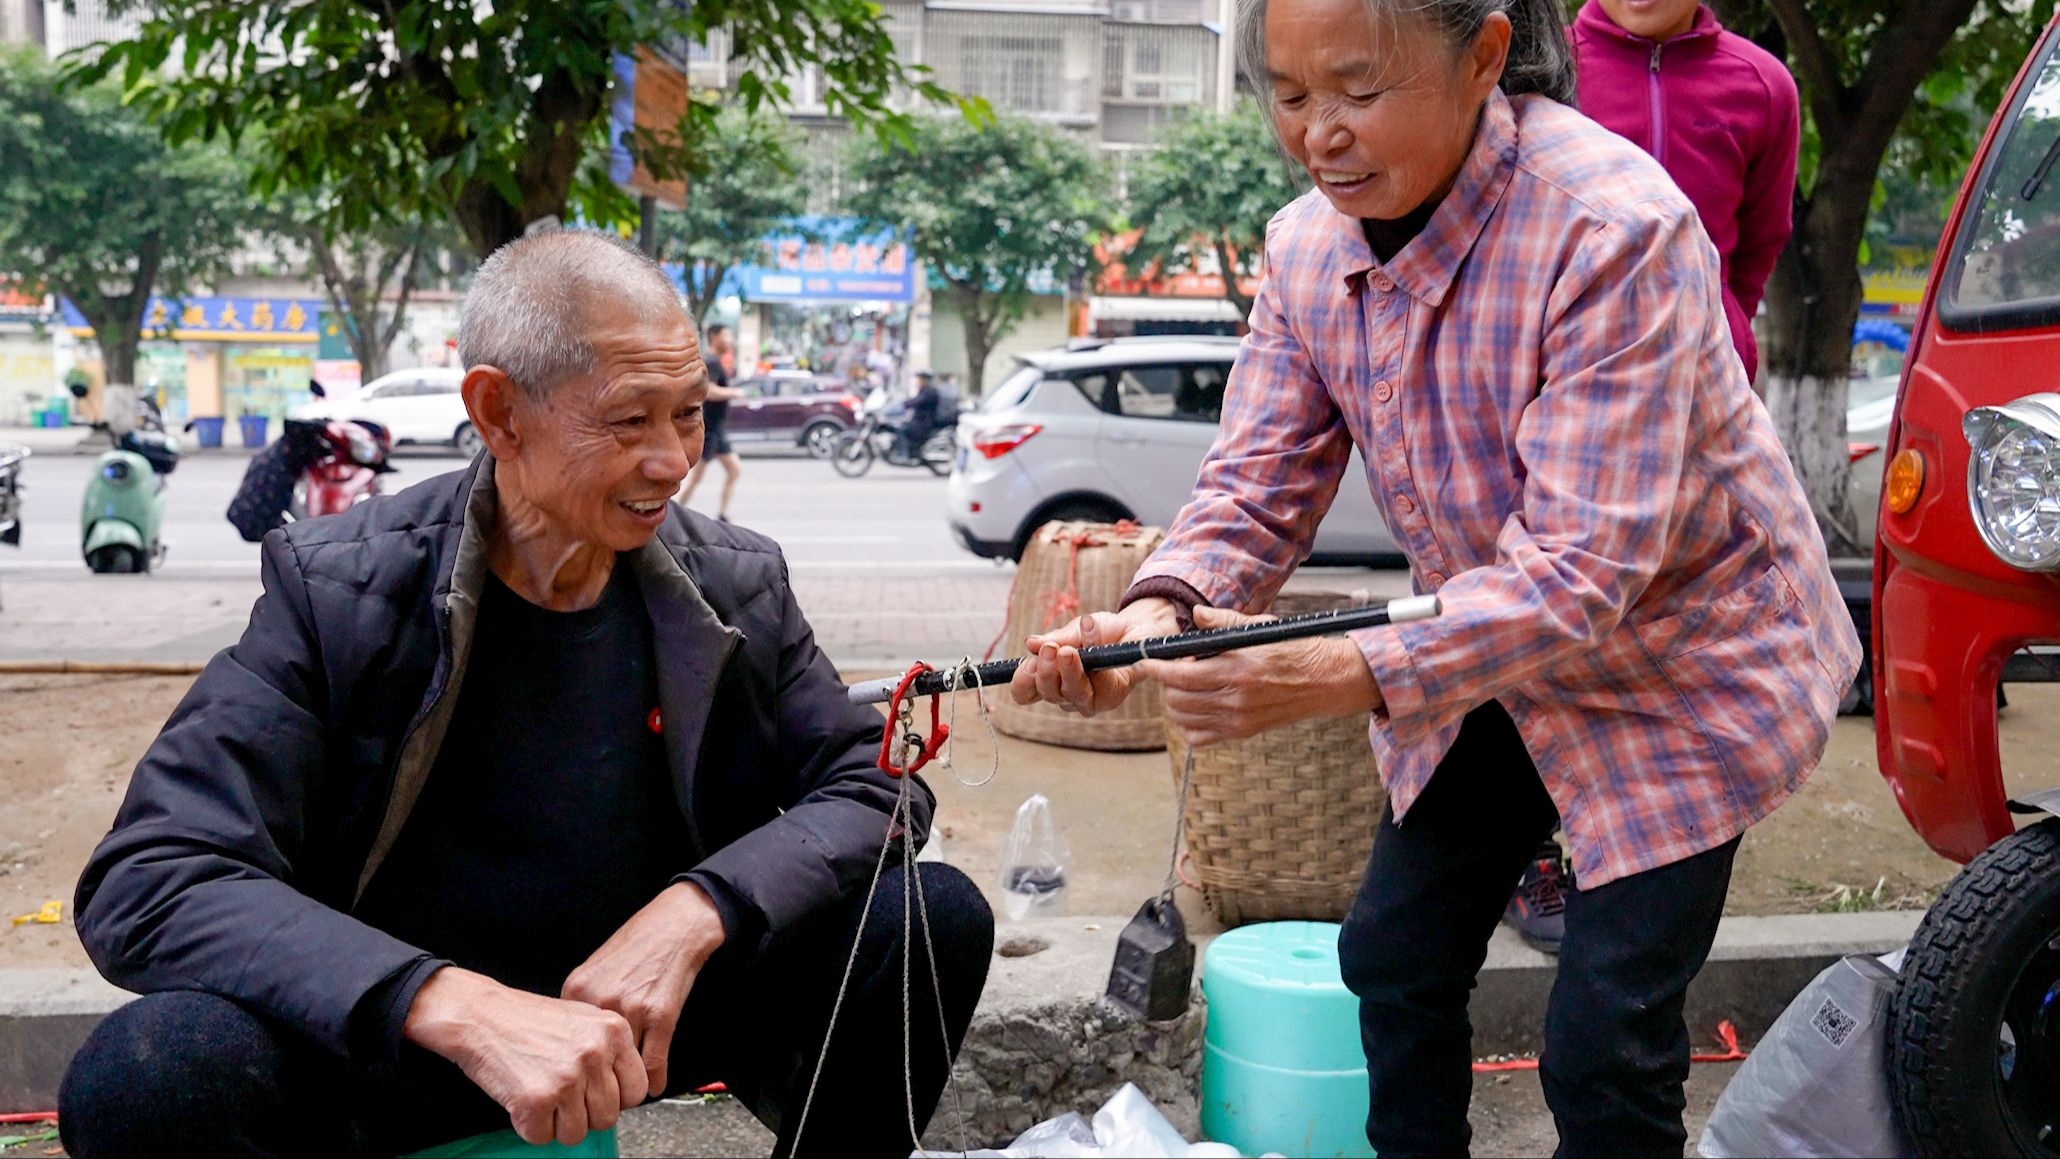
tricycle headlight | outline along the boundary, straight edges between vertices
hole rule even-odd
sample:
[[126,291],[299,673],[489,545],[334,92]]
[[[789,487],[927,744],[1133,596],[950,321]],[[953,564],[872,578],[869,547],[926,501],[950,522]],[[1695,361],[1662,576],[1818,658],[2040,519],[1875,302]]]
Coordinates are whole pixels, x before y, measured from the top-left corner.
[[1968,495],[1974,522],[1985,543],[1999,559],[2017,568],[2034,571],[2060,570],[2060,395],[2039,394],[2001,406],[1972,409],[1962,423],[1970,448]]

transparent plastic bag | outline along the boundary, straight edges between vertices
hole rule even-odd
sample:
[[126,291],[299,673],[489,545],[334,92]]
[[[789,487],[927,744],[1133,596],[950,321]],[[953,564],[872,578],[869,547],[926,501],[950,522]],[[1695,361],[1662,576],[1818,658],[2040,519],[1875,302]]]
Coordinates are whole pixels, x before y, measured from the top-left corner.
[[[1209,1142],[1189,1143],[1134,1084],[1125,1083],[1090,1119],[1074,1111],[1031,1127],[1006,1148],[977,1150],[965,1153],[966,1159],[1097,1159],[1120,1156],[1136,1159],[1234,1159],[1241,1153],[1231,1145]],[[927,1159],[960,1153],[917,1151],[914,1159]]]
[[1029,797],[1019,808],[1002,850],[999,881],[1008,919],[1061,916],[1066,914],[1066,881],[1070,860],[1069,847],[1053,816],[1049,800],[1042,793]]

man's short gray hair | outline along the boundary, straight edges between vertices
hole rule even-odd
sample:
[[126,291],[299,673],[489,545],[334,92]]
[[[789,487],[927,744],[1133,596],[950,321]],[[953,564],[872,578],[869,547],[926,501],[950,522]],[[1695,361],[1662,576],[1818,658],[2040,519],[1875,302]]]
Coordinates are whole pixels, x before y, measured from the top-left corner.
[[497,250],[480,267],[467,294],[460,321],[459,354],[464,369],[486,364],[502,370],[533,399],[541,400],[562,383],[593,372],[598,360],[589,334],[597,318],[630,315],[643,322],[660,321],[669,315],[686,316],[675,286],[649,257],[612,235],[582,230],[542,233],[518,239]]

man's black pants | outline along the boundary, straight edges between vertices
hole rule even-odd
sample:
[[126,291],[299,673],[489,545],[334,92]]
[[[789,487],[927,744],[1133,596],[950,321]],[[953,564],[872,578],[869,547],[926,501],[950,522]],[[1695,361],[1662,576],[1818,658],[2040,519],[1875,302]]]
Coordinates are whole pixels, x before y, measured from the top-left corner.
[[[1470,1141],[1471,1033],[1466,1007],[1489,941],[1522,868],[1557,823],[1556,811],[1507,711],[1494,701],[1468,714],[1453,746],[1400,826],[1389,812],[1378,829],[1366,875],[1340,935],[1344,982],[1361,1000],[1361,1027],[1370,1083],[1369,1140],[1382,1157],[1465,1154]],[[1681,1155],[1686,1136],[1681,1117],[1691,1044],[1682,1018],[1686,988],[1707,957],[1720,919],[1737,839],[1708,852],[1568,896],[1565,935],[1546,1017],[1541,1079],[1561,1140],[1558,1155]]]
[[[96,1029],[70,1065],[60,1095],[61,1139],[74,1157],[174,1155],[392,1154],[510,1126],[507,1114],[447,1061],[405,1044],[399,1066],[354,1067],[231,1001],[196,991],[149,994],[112,1014]],[[693,987],[674,1041],[668,1079],[671,1095],[721,1081],[779,1136],[777,1155],[793,1154],[795,1131],[864,898],[853,898],[848,907],[778,941],[757,958],[719,952]],[[906,1156],[912,1148],[902,1074],[903,871],[897,866],[882,878],[803,1136],[801,1152]],[[992,915],[973,883],[952,867],[925,863],[921,873],[952,1053],[963,1039],[985,981],[993,939]],[[917,914],[908,1008],[916,1123],[927,1122],[945,1084],[949,1060]]]

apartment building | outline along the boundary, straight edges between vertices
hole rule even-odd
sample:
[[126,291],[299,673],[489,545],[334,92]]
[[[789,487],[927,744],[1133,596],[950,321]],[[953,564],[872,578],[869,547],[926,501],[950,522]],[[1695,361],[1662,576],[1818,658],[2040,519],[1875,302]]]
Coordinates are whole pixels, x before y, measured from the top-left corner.
[[[1227,107],[1234,83],[1227,31],[1233,0],[881,0],[889,32],[904,63],[926,66],[938,83],[951,90],[983,97],[998,111],[1046,120],[1101,148],[1121,167],[1123,153],[1150,146],[1168,123],[1193,109]],[[816,156],[832,156],[850,130],[825,108],[821,72],[810,70],[787,80],[793,95],[790,117],[811,136]],[[724,36],[692,49],[691,80],[698,87],[727,88],[740,68]],[[827,202],[838,194],[833,177],[822,191]]]

